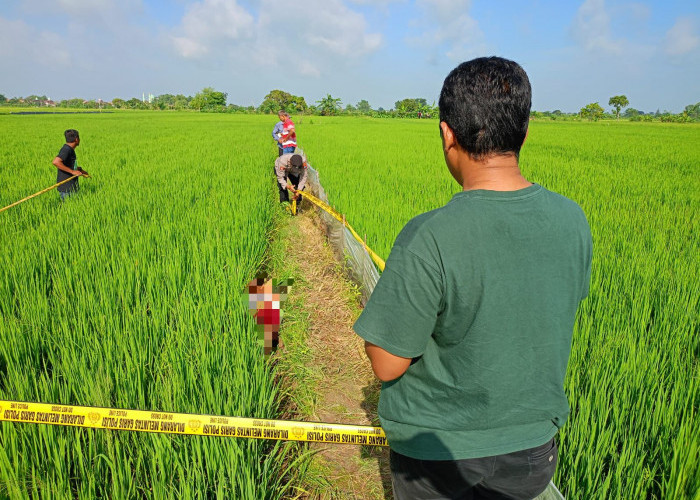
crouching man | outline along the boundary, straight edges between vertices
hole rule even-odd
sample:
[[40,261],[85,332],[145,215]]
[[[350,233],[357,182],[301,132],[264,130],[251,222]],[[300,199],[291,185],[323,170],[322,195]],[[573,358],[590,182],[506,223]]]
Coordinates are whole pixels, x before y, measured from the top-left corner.
[[296,191],[291,198],[297,200],[297,206],[300,205],[302,198],[300,191],[304,190],[307,180],[308,165],[305,157],[299,154],[284,154],[276,159],[275,164],[275,171],[277,178],[280,200],[281,203],[290,201],[290,196],[288,189]]

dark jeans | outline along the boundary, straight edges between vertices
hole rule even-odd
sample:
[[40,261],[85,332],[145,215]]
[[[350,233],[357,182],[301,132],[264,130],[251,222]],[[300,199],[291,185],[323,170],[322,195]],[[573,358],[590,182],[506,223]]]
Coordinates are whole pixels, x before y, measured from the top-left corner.
[[[278,186],[280,197],[280,202],[290,202],[289,192],[286,188],[286,185],[282,186],[278,181]],[[290,183],[296,186],[298,186],[300,178],[297,176],[290,174],[287,177]],[[297,205],[301,204],[302,196],[297,200]]]
[[472,459],[440,461],[418,460],[391,451],[390,456],[393,491],[395,500],[448,499],[481,500],[532,499],[544,491],[554,474],[557,461],[557,448],[554,438],[543,445],[530,449],[502,455]]
[[65,201],[68,198],[76,194],[77,192],[77,190],[71,190],[73,191],[59,192],[61,201]]

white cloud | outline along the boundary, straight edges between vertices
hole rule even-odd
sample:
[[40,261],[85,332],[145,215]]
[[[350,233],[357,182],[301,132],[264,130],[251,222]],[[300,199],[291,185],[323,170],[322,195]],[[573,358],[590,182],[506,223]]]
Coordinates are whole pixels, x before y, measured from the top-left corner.
[[203,0],[192,5],[184,16],[182,24],[186,37],[191,40],[213,42],[224,39],[236,40],[250,38],[253,33],[254,17],[236,2],[236,0]]
[[40,66],[51,69],[68,69],[71,65],[71,55],[66,40],[57,34],[47,31],[39,31],[20,20],[12,21],[0,17],[0,54],[5,64],[9,64],[11,71],[15,63],[19,65],[26,65],[27,59]]
[[183,57],[189,59],[197,59],[206,55],[209,51],[208,47],[202,43],[194,39],[186,37],[180,37],[172,36],[172,42],[178,54]]
[[202,0],[191,5],[182,20],[181,24],[171,36],[171,42],[177,53],[182,57],[210,62],[222,57],[241,68],[251,69],[286,64],[290,72],[305,76],[317,77],[322,75],[321,68],[341,65],[346,62],[356,60],[377,50],[382,44],[382,34],[369,32],[366,20],[363,15],[350,9],[340,0],[298,0],[291,9],[283,9],[276,0],[262,0],[258,3],[259,11],[258,16],[237,4],[236,0]]
[[689,18],[678,18],[674,25],[666,34],[664,46],[665,52],[671,56],[678,56],[686,54],[692,51],[700,45],[700,39],[693,19]]
[[430,26],[434,29],[424,30],[419,37],[410,39],[408,43],[429,50],[429,61],[436,63],[442,58],[438,51],[445,50],[444,55],[453,61],[461,61],[477,56],[485,55],[489,50],[485,37],[476,20],[469,15],[471,0],[418,0],[416,5],[425,12],[426,17],[416,23],[420,30],[424,26]]
[[377,33],[367,33],[367,22],[361,14],[351,11],[340,0],[308,0],[296,3],[296,11],[291,17],[297,21],[291,25],[300,28],[300,41],[305,42],[309,45],[336,55],[355,58],[375,51],[382,45],[382,35]]
[[305,76],[316,77],[321,77],[321,71],[314,65],[308,61],[301,61],[296,64],[298,68],[300,74]]
[[571,27],[571,33],[574,39],[578,42],[588,51],[601,51],[608,54],[618,55],[622,53],[623,49],[620,41],[613,40],[610,27],[610,17],[606,9],[604,0],[586,0],[578,10],[575,18]]

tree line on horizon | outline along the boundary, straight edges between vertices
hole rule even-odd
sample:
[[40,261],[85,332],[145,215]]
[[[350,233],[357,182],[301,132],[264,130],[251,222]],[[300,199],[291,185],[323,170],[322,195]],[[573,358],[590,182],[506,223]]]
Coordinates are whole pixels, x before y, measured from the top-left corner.
[[[259,106],[243,106],[227,103],[228,93],[218,91],[211,87],[206,87],[193,96],[166,94],[150,96],[148,100],[135,97],[127,100],[116,98],[109,102],[100,100],[86,100],[79,98],[67,99],[55,102],[43,95],[7,98],[0,93],[0,106],[31,107],[53,107],[75,109],[86,109],[189,110],[201,112],[213,112],[259,114],[276,114],[280,109],[292,114],[345,115],[362,115],[378,117],[417,118],[438,118],[439,112],[436,102],[430,104],[423,98],[406,98],[395,102],[394,108],[387,110],[381,107],[374,109],[365,98],[354,104],[343,104],[341,98],[335,98],[330,94],[310,105],[306,102],[305,98],[277,89],[270,91]],[[567,120],[584,119],[592,121],[603,119],[623,118],[633,121],[694,122],[700,121],[700,102],[686,106],[683,112],[676,114],[667,111],[645,112],[629,106],[629,101],[625,95],[610,97],[608,104],[612,109],[608,113],[598,102],[586,104],[578,113],[567,113],[560,110],[548,111],[532,111],[530,116],[534,119]]]

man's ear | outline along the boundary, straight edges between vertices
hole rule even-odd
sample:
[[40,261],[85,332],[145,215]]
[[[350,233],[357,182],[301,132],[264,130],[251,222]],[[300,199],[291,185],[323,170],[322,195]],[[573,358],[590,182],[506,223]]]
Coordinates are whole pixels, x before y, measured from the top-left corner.
[[456,138],[453,131],[447,123],[441,120],[440,125],[441,135],[443,147],[444,154],[447,155],[449,151],[457,145]]

